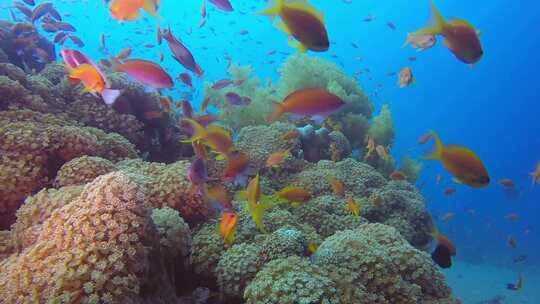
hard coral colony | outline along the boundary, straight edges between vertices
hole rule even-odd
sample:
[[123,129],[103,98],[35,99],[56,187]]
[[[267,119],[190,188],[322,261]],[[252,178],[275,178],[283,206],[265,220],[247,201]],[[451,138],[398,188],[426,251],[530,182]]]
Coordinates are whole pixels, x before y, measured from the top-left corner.
[[[70,12],[68,3],[40,3],[28,0],[9,6],[12,21],[0,21],[0,265],[0,303],[340,303],[460,303],[446,283],[437,261],[428,254],[437,229],[423,197],[414,186],[423,164],[405,155],[398,169],[392,151],[396,135],[390,105],[382,105],[375,116],[375,105],[355,79],[337,64],[305,53],[328,51],[333,45],[323,12],[312,1],[277,1],[260,14],[279,18],[278,28],[286,32],[293,46],[301,51],[282,61],[277,80],[262,81],[254,66],[233,63],[233,55],[225,51],[226,79],[209,67],[204,73],[196,58],[210,66],[191,34],[193,25],[179,27],[162,7],[175,1],[143,0],[111,0],[97,6],[104,11],[130,35],[144,35],[144,44],[121,36],[119,32],[99,34],[99,49],[83,48],[84,42],[74,34],[76,28],[68,22],[86,15],[84,11]],[[446,46],[463,62],[478,62],[483,52],[471,26],[445,22],[433,5],[438,24],[409,35],[407,42],[425,50],[436,44],[436,34],[453,43]],[[437,150],[428,159],[436,159],[463,184],[480,188],[490,183],[487,171],[477,155],[463,148],[465,156],[456,160],[433,132]],[[234,7],[243,1],[210,0],[211,10],[203,0],[199,25],[215,35],[221,18],[243,18],[249,6]],[[400,86],[412,84],[412,70],[408,68],[409,77]],[[159,48],[159,61],[148,53]],[[453,36],[450,30],[458,25],[461,34]],[[273,50],[267,56],[290,55]],[[55,62],[59,47],[63,60]],[[95,36],[82,38],[98,41],[97,26]],[[539,168],[531,175],[537,183]],[[197,11],[184,11],[184,15],[197,15]],[[434,44],[421,43],[426,36]],[[255,31],[244,29],[242,37]],[[171,23],[165,31],[159,25]]]

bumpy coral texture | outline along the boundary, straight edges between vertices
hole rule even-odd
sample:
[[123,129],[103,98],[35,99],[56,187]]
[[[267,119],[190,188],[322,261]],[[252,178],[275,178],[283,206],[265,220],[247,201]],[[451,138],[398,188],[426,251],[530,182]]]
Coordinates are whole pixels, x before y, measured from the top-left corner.
[[[262,82],[255,74],[252,66],[243,66],[233,63],[227,71],[231,80],[236,83],[220,90],[213,89],[211,83],[204,83],[204,96],[210,99],[210,103],[220,109],[220,117],[222,122],[233,130],[238,131],[243,127],[266,124],[266,120],[271,112],[271,102],[278,99],[272,94],[276,91],[269,86],[263,86]],[[250,98],[251,102],[248,106],[241,106],[231,105],[224,95],[230,92],[236,93],[241,96]]]
[[74,185],[82,185],[92,181],[97,177],[111,172],[115,170],[114,164],[109,160],[98,157],[83,156],[71,160],[63,165],[58,172],[53,183],[55,187],[60,187]]
[[144,181],[148,190],[148,200],[153,208],[169,207],[179,211],[183,219],[189,223],[199,222],[207,218],[210,211],[208,205],[204,201],[200,194],[192,190],[192,185],[187,177],[188,169],[190,163],[187,161],[179,161],[171,164],[155,163],[145,162],[139,159],[131,159],[116,163],[118,170],[135,174],[141,177]]
[[13,243],[16,249],[20,251],[34,244],[42,232],[42,225],[45,220],[49,218],[54,211],[70,203],[80,195],[83,189],[83,186],[69,186],[58,189],[44,189],[34,195],[27,198],[24,204],[16,211],[17,221],[12,225],[11,230],[13,237]]
[[306,238],[302,232],[294,228],[284,227],[275,231],[266,237],[264,241],[261,244],[260,256],[265,263],[278,258],[285,258],[289,256],[296,255],[301,256],[306,252],[307,244]]
[[204,224],[199,230],[194,233],[192,249],[190,257],[190,264],[197,274],[207,277],[211,277],[214,273],[220,258],[225,250],[225,244],[222,238],[217,231],[215,224]]
[[159,237],[150,218],[150,207],[146,202],[144,190],[126,175],[118,172],[100,177],[86,187],[80,196],[70,203],[56,210],[43,222],[41,231],[34,244],[0,262],[0,297],[8,303],[54,302],[71,303],[142,303],[146,302],[167,303],[175,300],[174,292],[166,280],[158,280],[164,271],[160,260]]
[[165,254],[173,259],[178,255],[181,257],[185,257],[189,256],[192,240],[190,229],[188,225],[180,216],[179,212],[169,207],[165,207],[152,210],[152,219],[156,225],[160,236],[160,243]]
[[244,297],[247,304],[289,304],[304,303],[308,304],[323,303],[325,304],[340,303],[337,294],[335,283],[326,275],[326,271],[321,267],[310,263],[309,259],[295,256],[279,259],[270,262],[259,272],[245,290]]
[[0,261],[7,257],[14,252],[14,247],[12,243],[12,239],[11,234],[9,231],[0,231]]
[[[431,239],[429,233],[433,228],[432,218],[427,211],[421,194],[409,182],[389,182],[380,174],[370,166],[349,158],[339,162],[322,161],[291,178],[290,183],[305,187],[315,196],[326,195],[333,195],[328,176],[334,176],[343,182],[345,186],[346,196],[352,195],[361,206],[361,216],[372,222],[379,222],[395,227],[412,244],[420,249],[428,245]],[[319,233],[326,236],[339,229],[350,227],[356,223],[341,217],[346,207],[332,209],[324,206],[332,203],[332,199],[319,198],[315,201],[321,203],[320,209],[315,210],[308,205],[306,209],[295,212],[301,219],[313,224]],[[345,207],[346,201],[334,203]],[[375,198],[381,199],[380,203],[375,203]],[[322,217],[319,221],[315,218],[318,216]],[[329,222],[332,218],[338,221]]]
[[112,133],[108,134],[98,129],[73,125],[69,121],[56,116],[25,110],[15,110],[0,112],[0,141],[0,183],[5,186],[0,189],[0,218],[3,218],[2,223],[11,223],[10,218],[27,195],[50,184],[61,166],[72,159],[85,155],[98,156],[114,161],[137,156],[134,146],[118,134]]
[[393,123],[392,116],[389,105],[385,104],[381,109],[379,114],[373,118],[373,122],[370,127],[368,131],[368,135],[373,138],[377,145],[381,145],[385,147],[390,146],[393,144],[395,137],[395,132],[393,127]]
[[[257,168],[263,168],[268,157],[274,152],[290,149],[292,152],[300,147],[300,143],[299,139],[294,139],[286,141],[281,138],[288,132],[296,129],[293,125],[285,123],[277,122],[267,126],[248,126],[241,129],[235,142],[235,146],[240,150],[249,154],[251,160]],[[289,157],[281,167],[294,167],[294,157]]]
[[380,224],[364,224],[354,230],[339,231],[325,240],[320,246],[312,259],[316,265],[327,269],[339,287],[338,292],[343,303],[386,303],[398,304],[405,303],[409,304],[424,303],[459,303],[452,298],[450,289],[445,283],[443,274],[431,260],[429,255],[412,247],[394,228]]
[[230,248],[222,255],[216,268],[217,282],[221,292],[226,295],[232,297],[237,297],[243,294],[244,289],[255,276],[262,266],[264,261],[261,257],[261,249],[258,245],[243,243],[241,244],[234,245]]

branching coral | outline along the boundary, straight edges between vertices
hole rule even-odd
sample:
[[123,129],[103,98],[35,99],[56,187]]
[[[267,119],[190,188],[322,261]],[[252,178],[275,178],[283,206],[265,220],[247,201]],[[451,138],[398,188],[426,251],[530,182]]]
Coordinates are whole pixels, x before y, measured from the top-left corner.
[[20,254],[11,256],[0,262],[0,297],[8,303],[26,302],[103,303],[142,303],[146,302],[161,303],[175,301],[174,292],[169,282],[162,278],[164,270],[159,249],[159,237],[150,218],[150,206],[145,203],[145,190],[123,173],[112,173],[100,177],[85,187],[83,193],[72,202],[56,210],[43,222],[41,231],[34,244],[24,249]]
[[[271,112],[271,101],[278,99],[272,95],[272,89],[269,87],[263,87],[260,79],[255,76],[252,66],[241,66],[234,63],[228,68],[228,73],[234,84],[220,90],[213,89],[211,83],[205,83],[204,88],[204,96],[210,99],[210,103],[219,108],[221,121],[232,129],[237,131],[244,127],[265,124],[268,116]],[[248,97],[251,101],[249,105],[245,106],[241,106],[231,105],[224,95],[230,92],[235,93],[242,97]]]
[[[342,303],[397,303],[424,303],[424,301],[434,301],[428,303],[460,303],[453,299],[450,288],[445,284],[443,275],[427,254],[412,247],[394,228],[380,224],[364,224],[354,230],[347,230],[338,232],[324,241],[319,247],[312,260],[319,266],[327,269],[336,282]],[[355,288],[363,292],[355,292]],[[343,274],[340,277],[336,272]],[[338,269],[343,268],[347,270]]]

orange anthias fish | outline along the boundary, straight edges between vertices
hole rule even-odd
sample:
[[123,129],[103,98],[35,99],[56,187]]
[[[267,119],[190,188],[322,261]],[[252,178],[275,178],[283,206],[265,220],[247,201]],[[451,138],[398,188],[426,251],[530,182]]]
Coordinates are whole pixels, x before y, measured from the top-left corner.
[[376,145],[374,139],[371,137],[369,136],[365,139],[367,140],[366,149],[366,153],[364,157],[364,159],[367,159],[372,155],[376,148]]
[[450,172],[459,182],[475,188],[483,188],[488,186],[490,182],[490,178],[484,165],[480,158],[471,150],[461,145],[443,145],[438,135],[434,132],[432,132],[433,137],[435,140],[435,150],[432,154],[425,157],[426,159],[433,160],[440,160],[446,170]]
[[173,79],[160,65],[150,61],[141,59],[131,59],[125,60],[123,64],[117,58],[113,58],[113,66],[116,71],[125,73],[134,79],[144,84],[152,87],[156,89],[172,88],[174,85]]
[[140,10],[141,9],[145,10],[151,15],[155,17],[159,17],[157,11],[159,7],[160,0],[113,0],[110,5],[110,9],[111,15],[114,19],[121,21],[134,21],[141,17]]
[[400,88],[403,88],[408,86],[415,82],[411,68],[407,67],[404,67],[399,73],[398,78],[398,84]]
[[222,127],[215,125],[211,125],[205,128],[200,124],[196,121],[192,119],[183,119],[182,122],[186,122],[192,129],[192,136],[190,140],[191,142],[195,141],[199,141],[203,143],[209,147],[213,150],[227,157],[235,150],[230,133]]
[[281,165],[291,152],[288,150],[281,150],[275,152],[270,155],[266,161],[265,166],[268,167],[276,167]]
[[391,173],[390,178],[391,179],[395,181],[402,181],[407,179],[407,176],[401,171],[393,171],[395,172]]
[[511,189],[515,187],[513,180],[506,178],[498,181],[497,184],[506,189]]
[[227,245],[230,246],[234,243],[235,234],[237,225],[239,220],[239,216],[233,212],[223,212],[221,220],[219,224],[219,231]]
[[107,104],[112,105],[116,99],[120,95],[120,91],[107,88],[107,84],[101,73],[93,66],[90,64],[82,64],[75,68],[69,68],[69,76],[68,76],[71,81],[80,81],[84,86],[83,92],[86,93],[86,92],[94,94],[101,94],[104,100]]
[[443,268],[447,268],[451,267],[452,263],[451,261],[451,257],[456,255],[457,251],[455,246],[451,240],[447,237],[439,232],[435,229],[435,231],[431,233],[432,237],[437,241],[437,245],[435,249],[432,253],[431,256],[434,262],[436,262],[439,266]]
[[531,172],[530,174],[532,178],[532,181],[533,185],[540,183],[540,162],[536,165],[535,171]]
[[448,187],[450,188],[446,188],[444,191],[444,194],[448,196],[453,195],[457,190],[454,188]]
[[408,46],[406,45],[411,44],[413,48],[419,49],[418,50],[418,51],[422,51],[428,49],[432,47],[436,44],[437,40],[435,35],[417,35],[410,33],[409,33],[403,47]]
[[343,182],[337,178],[333,176],[330,176],[327,178],[330,184],[333,191],[338,197],[343,198],[345,197],[345,186]]
[[354,200],[352,196],[349,196],[348,200],[347,209],[349,211],[355,216],[358,217],[360,214],[360,205]]
[[346,104],[342,99],[323,88],[308,88],[298,90],[290,94],[284,99],[283,103],[274,103],[274,111],[268,119],[271,122],[276,121],[283,113],[290,113],[297,117],[301,118],[309,116],[316,122],[319,124],[328,116],[338,110]]
[[222,179],[227,182],[234,182],[238,184],[243,184],[244,186],[247,179],[247,172],[249,168],[250,164],[250,159],[247,154],[242,152],[232,153],[234,154],[229,155],[227,167],[224,169]]
[[516,213],[510,213],[506,215],[505,218],[506,219],[510,221],[517,221],[521,219],[520,215]]
[[303,188],[301,187],[297,187],[290,186],[286,187],[281,190],[276,194],[279,198],[284,199],[290,202],[303,203],[309,201],[311,197],[311,194]]
[[423,145],[427,143],[432,137],[432,134],[430,133],[429,133],[422,135],[418,140],[418,144]]
[[279,16],[282,22],[278,24],[278,28],[286,33],[298,42],[290,45],[302,52],[309,50],[319,52],[323,52],[328,50],[330,45],[323,15],[315,8],[306,1],[296,1],[276,0],[274,5],[266,10],[260,12],[260,14],[272,16]]
[[479,31],[467,21],[462,19],[454,19],[449,22],[445,21],[443,17],[433,1],[431,1],[431,7],[434,24],[419,30],[412,34],[413,36],[432,35],[441,35],[445,38],[443,42],[458,59],[463,62],[469,64],[473,64],[479,61],[483,55],[483,51],[479,36]]

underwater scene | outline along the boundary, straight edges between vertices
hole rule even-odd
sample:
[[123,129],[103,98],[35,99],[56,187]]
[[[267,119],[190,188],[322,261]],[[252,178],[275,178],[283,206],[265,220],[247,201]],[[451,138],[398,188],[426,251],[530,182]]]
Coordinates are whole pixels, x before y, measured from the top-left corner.
[[0,0],[0,303],[346,304],[464,304],[540,303],[540,216],[537,205],[540,201],[540,118],[538,9],[535,1],[385,0]]

